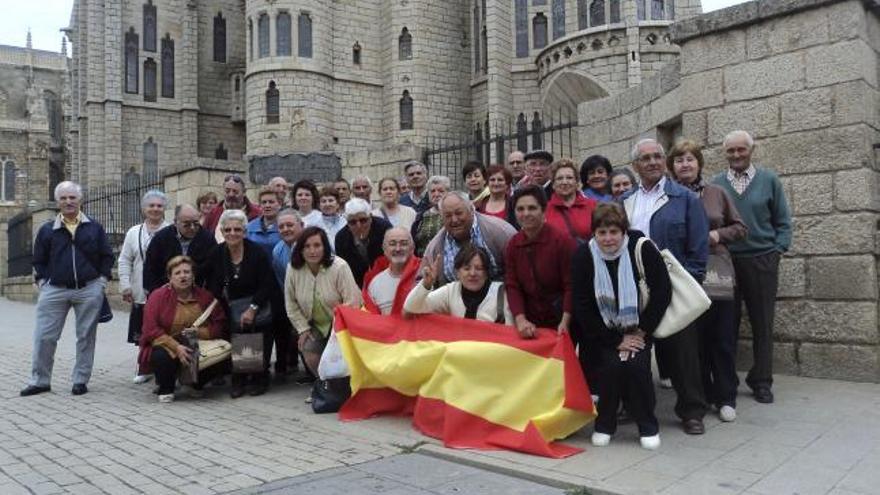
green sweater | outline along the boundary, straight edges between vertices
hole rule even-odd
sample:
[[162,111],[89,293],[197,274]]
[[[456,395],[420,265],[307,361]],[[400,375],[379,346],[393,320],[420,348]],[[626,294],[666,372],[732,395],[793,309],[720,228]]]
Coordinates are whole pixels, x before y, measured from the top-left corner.
[[742,195],[738,194],[728,180],[726,171],[715,176],[712,182],[727,190],[748,229],[748,235],[746,239],[729,245],[729,250],[734,257],[750,257],[762,255],[773,251],[786,252],[790,246],[792,234],[792,227],[790,211],[786,200],[781,182],[775,173],[767,169],[756,167],[756,174]]

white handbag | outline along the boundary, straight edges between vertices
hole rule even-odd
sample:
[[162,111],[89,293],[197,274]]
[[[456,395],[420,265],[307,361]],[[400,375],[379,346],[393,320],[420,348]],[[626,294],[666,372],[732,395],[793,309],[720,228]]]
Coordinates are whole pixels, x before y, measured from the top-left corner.
[[[669,250],[665,249],[659,252],[666,265],[669,275],[672,293],[670,302],[659,324],[652,335],[659,340],[672,336],[692,323],[710,307],[711,301],[701,286],[684,268]],[[642,243],[651,242],[646,236],[637,240],[635,253],[639,279],[638,283],[640,295],[640,310],[644,309],[648,302],[650,294],[645,278],[642,256]]]

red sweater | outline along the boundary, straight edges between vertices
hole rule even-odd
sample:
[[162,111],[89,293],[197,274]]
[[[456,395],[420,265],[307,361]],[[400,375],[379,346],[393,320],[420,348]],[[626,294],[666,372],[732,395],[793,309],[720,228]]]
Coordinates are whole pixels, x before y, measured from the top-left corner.
[[[545,216],[546,222],[554,227],[561,232],[571,235],[571,230],[574,230],[575,235],[582,240],[588,240],[591,236],[591,219],[593,211],[597,204],[597,201],[584,197],[581,193],[576,193],[574,203],[570,206],[566,206],[564,202],[554,193],[547,204]],[[567,215],[571,224],[571,229],[566,222],[565,217]]]
[[522,230],[512,237],[505,251],[505,287],[510,309],[514,317],[523,313],[529,321],[542,328],[556,328],[562,317],[557,301],[561,301],[562,311],[571,313],[572,309],[571,273],[570,264],[577,244],[571,236],[546,223],[534,239],[529,239]]
[[[151,293],[145,305],[138,361],[141,370],[150,370],[150,360],[154,340],[163,335],[171,328],[177,308],[177,296],[175,290],[167,283]],[[222,304],[216,304],[208,321],[209,331],[212,339],[220,338],[225,331],[227,319]],[[212,293],[200,287],[194,287],[194,296],[202,310],[206,309],[214,299]]]
[[[210,213],[206,216],[203,227],[206,230],[213,236],[222,214],[225,210],[224,205],[224,201],[220,201]],[[262,214],[261,207],[253,203],[245,196],[244,201],[245,205],[243,209],[247,217],[248,221],[250,221]]]
[[[415,284],[415,280],[421,263],[421,259],[415,256],[411,256],[404,268],[399,284],[396,291],[392,308],[390,315],[402,316],[402,309],[405,301],[409,293]],[[382,256],[377,258],[370,270],[365,274],[362,295],[364,302],[365,309],[370,312],[376,314],[382,314],[376,303],[372,300],[368,290],[373,278],[384,270],[389,267],[390,263],[386,256]]]

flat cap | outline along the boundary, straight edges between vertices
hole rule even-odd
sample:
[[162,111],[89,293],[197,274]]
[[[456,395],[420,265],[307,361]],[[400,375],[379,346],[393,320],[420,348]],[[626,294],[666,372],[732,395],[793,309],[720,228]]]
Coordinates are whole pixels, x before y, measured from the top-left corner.
[[527,161],[531,159],[538,159],[545,160],[551,164],[554,160],[554,156],[549,151],[543,150],[534,150],[527,153],[524,158]]

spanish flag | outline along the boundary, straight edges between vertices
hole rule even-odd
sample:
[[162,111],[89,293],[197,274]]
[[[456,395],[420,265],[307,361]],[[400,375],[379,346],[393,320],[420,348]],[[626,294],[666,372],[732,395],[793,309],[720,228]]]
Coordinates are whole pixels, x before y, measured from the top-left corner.
[[350,370],[352,395],[339,412],[341,420],[360,420],[379,415],[412,415],[414,426],[424,434],[442,440],[448,448],[507,449],[560,459],[578,453],[581,449],[554,442],[579,430],[595,417],[591,396],[568,334],[558,337],[555,331],[541,331],[535,340],[522,340],[512,328],[496,324],[441,315],[429,315],[411,319],[370,314],[357,309],[337,306],[335,316],[337,338]]

